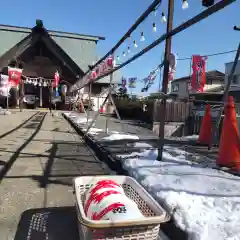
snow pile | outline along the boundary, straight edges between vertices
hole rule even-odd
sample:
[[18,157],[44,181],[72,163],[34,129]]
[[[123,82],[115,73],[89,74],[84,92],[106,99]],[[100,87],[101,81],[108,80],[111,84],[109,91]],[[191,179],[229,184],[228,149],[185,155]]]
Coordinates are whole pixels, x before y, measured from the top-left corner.
[[159,202],[163,204],[172,215],[180,228],[189,233],[189,239],[198,240],[214,239],[223,240],[235,240],[240,239],[240,178],[231,175],[208,167],[205,163],[195,163],[188,160],[188,154],[183,150],[168,146],[164,148],[163,161],[156,161],[157,153],[157,149],[146,143],[136,143],[135,147],[139,149],[146,149],[141,152],[137,151],[126,155],[119,155],[122,160],[124,169],[126,170],[144,186]]
[[88,120],[87,122],[87,118],[78,117],[77,119],[76,117],[75,123],[78,124],[86,124],[88,121],[89,125],[92,121],[92,119],[88,119]]
[[81,124],[83,125],[87,123],[87,122],[90,123],[92,122],[92,120],[90,117],[87,121],[87,117],[84,116],[86,115],[79,114],[75,112],[68,112],[64,113],[64,115],[73,121],[78,125],[82,125]]
[[[85,115],[84,115],[73,112],[68,112],[63,114],[67,117],[80,127],[82,127],[84,127],[80,125],[85,125],[85,127],[83,128],[82,129],[83,132],[86,132],[87,130],[86,124],[88,123],[89,125],[92,121],[92,119],[90,117],[87,122],[87,117],[86,119]],[[88,132],[88,134],[94,136],[99,134],[105,132],[105,130],[98,128],[91,127],[89,131]],[[116,131],[110,131],[109,133],[114,135],[118,135],[120,133]],[[123,138],[124,139],[126,139],[127,138],[125,134]],[[96,124],[94,123],[92,126],[93,126]],[[136,139],[135,137],[134,139]]]
[[100,140],[106,140],[111,141],[116,140],[129,139],[138,140],[139,138],[139,137],[135,135],[127,134],[114,133],[106,137],[104,137]]
[[198,141],[199,137],[199,135],[190,135],[188,136],[176,137],[172,136],[168,137],[168,139],[175,140],[179,140],[182,141],[180,140],[185,141]]
[[[96,135],[102,132],[103,132],[103,130],[98,128],[92,128],[87,132],[92,135]],[[85,128],[81,129],[85,132],[87,131],[87,128]]]
[[196,140],[196,142],[199,138],[199,135],[188,135],[190,136],[186,136],[180,137],[184,140]]

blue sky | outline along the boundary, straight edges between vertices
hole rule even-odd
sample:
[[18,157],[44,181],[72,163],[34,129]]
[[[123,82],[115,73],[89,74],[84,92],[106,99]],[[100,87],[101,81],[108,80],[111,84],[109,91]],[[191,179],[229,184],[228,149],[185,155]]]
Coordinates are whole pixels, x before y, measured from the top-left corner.
[[[107,40],[99,42],[98,47],[98,52],[100,56],[107,52],[122,36],[135,21],[144,10],[151,4],[152,0],[120,0],[122,1],[104,0],[100,1],[94,0],[50,0],[35,1],[29,0],[25,0],[21,2],[14,0],[10,1],[5,1],[0,5],[2,10],[0,16],[0,23],[11,25],[33,27],[37,18],[42,19],[46,28],[53,30],[57,30],[87,34],[105,36]],[[240,25],[239,13],[240,5],[240,1],[238,0],[223,10],[213,15],[174,37],[172,43],[172,50],[178,54],[179,58],[189,57],[194,54],[208,54],[232,50],[236,49],[240,40],[240,32],[236,32],[232,30],[234,25]],[[167,26],[160,22],[161,16],[161,12],[167,12],[167,0],[163,0],[156,17],[152,14],[132,35],[132,40],[138,41],[138,49],[131,48],[133,53],[145,47],[165,32]],[[133,77],[137,76],[140,79],[144,77],[160,63],[164,49],[164,43],[121,70],[121,74],[127,77]],[[181,10],[181,0],[175,0],[174,22],[174,26],[178,25],[204,10],[200,0],[189,0],[189,9]],[[207,70],[217,69],[224,72],[224,63],[234,60],[234,54],[227,54],[209,58],[207,66]],[[186,61],[178,61],[176,77],[185,76],[189,74],[189,70],[190,60]],[[116,54],[119,55],[128,48],[128,41],[119,48]],[[149,92],[153,92],[158,89],[159,81],[159,77]],[[139,42],[140,34],[144,30],[146,42]],[[155,21],[157,25],[157,33],[152,33],[152,24]],[[139,92],[143,84],[139,82],[137,88],[132,92]]]

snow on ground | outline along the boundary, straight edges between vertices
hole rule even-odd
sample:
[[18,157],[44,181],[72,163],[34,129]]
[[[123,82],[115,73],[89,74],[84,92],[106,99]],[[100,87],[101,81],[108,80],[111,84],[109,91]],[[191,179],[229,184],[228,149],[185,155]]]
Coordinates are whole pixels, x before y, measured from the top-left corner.
[[[231,175],[208,167],[204,162],[201,164],[192,162],[187,160],[188,153],[173,147],[165,147],[163,155],[163,162],[156,161],[157,154],[157,150],[147,143],[136,143],[134,147],[143,149],[147,147],[147,150],[126,155],[119,155],[122,160],[124,169],[135,178],[171,213],[179,227],[189,233],[189,239],[196,240],[216,239],[221,240],[235,240],[240,239],[240,178]],[[176,152],[175,156],[169,153]]]
[[109,140],[111,141],[116,140],[129,139],[138,140],[139,138],[138,136],[129,134],[113,133],[114,134],[110,134],[109,136],[101,138],[101,140]]
[[199,139],[199,135],[188,135],[190,136],[175,137],[171,136],[167,138],[175,140],[192,141],[197,141]]
[[185,139],[188,140],[198,140],[199,136],[200,135],[191,135],[189,136],[185,136],[181,137],[184,141]]
[[[163,161],[156,161],[158,152],[156,148],[147,143],[135,143],[130,145],[137,150],[129,154],[122,154],[118,155],[123,164],[123,168],[133,177],[139,181],[172,215],[175,220],[177,225],[189,235],[188,239],[195,240],[240,240],[240,178],[234,176],[212,168],[216,164],[207,158],[203,158],[196,154],[189,153],[176,147],[164,146]],[[116,140],[129,138],[138,140],[138,136],[125,134],[111,134],[101,140]],[[199,136],[191,136],[190,139],[195,139]]]
[[[102,132],[103,132],[103,130],[98,128],[92,128],[89,130],[89,134],[94,135],[96,135]],[[87,128],[85,128],[81,129],[85,132],[87,131]]]
[[[76,124],[80,127],[81,127],[84,132],[88,131],[87,130],[87,122],[89,125],[92,121],[93,120],[89,118],[88,121],[86,117],[77,113],[72,112],[72,113],[70,113],[68,112],[63,114],[68,117],[70,119]],[[101,133],[105,132],[105,130],[99,128],[95,128],[93,127],[89,130],[88,134],[93,135],[91,136],[97,135]],[[119,132],[115,131],[110,131],[109,133],[114,135],[115,134],[119,134]],[[125,134],[125,137],[122,138],[125,139],[127,138]],[[93,126],[95,125],[94,123]],[[111,140],[110,138],[109,140]]]

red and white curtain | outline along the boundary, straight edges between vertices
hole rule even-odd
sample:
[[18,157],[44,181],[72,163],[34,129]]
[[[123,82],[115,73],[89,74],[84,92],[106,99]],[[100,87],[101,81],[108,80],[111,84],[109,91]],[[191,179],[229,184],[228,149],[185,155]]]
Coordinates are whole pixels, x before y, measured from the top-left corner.
[[192,58],[192,69],[191,86],[191,91],[198,92],[202,92],[204,91],[204,87],[206,83],[206,63],[207,57],[205,57],[198,55],[193,55]]
[[0,74],[0,96],[7,97],[7,96],[9,93],[11,86],[11,85],[8,80],[9,78],[9,76],[7,75]]

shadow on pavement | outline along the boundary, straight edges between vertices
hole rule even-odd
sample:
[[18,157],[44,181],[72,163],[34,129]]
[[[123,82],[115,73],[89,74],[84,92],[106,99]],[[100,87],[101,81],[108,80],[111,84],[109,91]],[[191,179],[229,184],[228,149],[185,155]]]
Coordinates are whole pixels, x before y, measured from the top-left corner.
[[49,182],[49,176],[51,173],[52,167],[54,163],[54,159],[56,156],[57,148],[57,144],[55,143],[53,143],[51,149],[49,150],[50,154],[48,158],[48,161],[45,167],[44,172],[42,177],[42,181],[40,181],[40,187],[45,188]]
[[[4,165],[0,172],[0,181],[1,181],[11,168],[14,163],[18,158],[21,152],[34,138],[40,130],[41,128],[46,115],[46,113],[39,113],[38,111],[37,115],[38,113],[41,117],[41,120],[36,127],[36,128],[32,135],[24,142],[10,158]],[[28,119],[27,123],[29,121]],[[34,116],[36,116],[35,114]]]
[[75,207],[60,207],[58,208],[49,208],[31,209],[26,211],[22,213],[14,240],[78,240],[79,238],[77,226],[77,217]]
[[22,123],[16,127],[5,133],[1,135],[0,134],[0,139],[6,137],[6,136],[11,134],[12,133],[16,131],[22,127],[29,121],[35,117],[39,112],[38,112],[34,114],[29,118]]
[[40,188],[47,188],[49,184],[58,184],[70,186],[72,185],[72,179],[78,176],[93,175],[104,175],[109,174],[102,164],[88,149],[83,142],[76,142],[73,144],[72,142],[56,141],[58,142],[53,142],[51,148],[46,151],[48,159],[45,165],[43,170],[43,174],[39,176],[32,176],[33,180],[38,182]]

